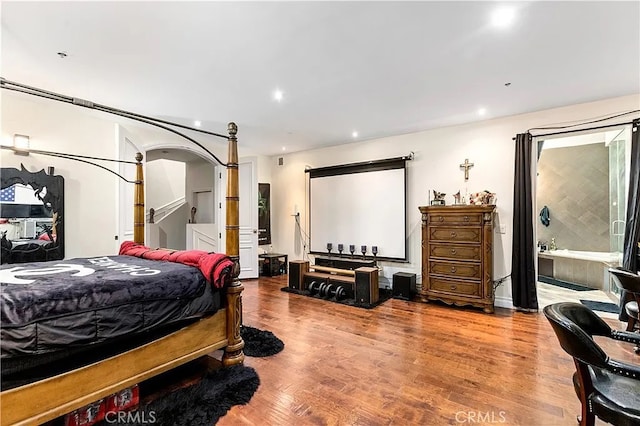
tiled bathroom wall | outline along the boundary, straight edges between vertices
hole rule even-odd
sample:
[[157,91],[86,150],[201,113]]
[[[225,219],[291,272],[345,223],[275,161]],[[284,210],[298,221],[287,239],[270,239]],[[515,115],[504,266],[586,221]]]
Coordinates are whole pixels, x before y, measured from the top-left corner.
[[545,204],[550,212],[550,222],[548,227],[543,226],[538,216],[537,221],[537,239],[551,243],[551,238],[555,238],[558,249],[568,249],[582,251],[610,252],[609,193],[609,161],[608,148],[602,143],[569,147],[544,149],[541,153],[538,163],[537,192],[537,204],[538,214]]

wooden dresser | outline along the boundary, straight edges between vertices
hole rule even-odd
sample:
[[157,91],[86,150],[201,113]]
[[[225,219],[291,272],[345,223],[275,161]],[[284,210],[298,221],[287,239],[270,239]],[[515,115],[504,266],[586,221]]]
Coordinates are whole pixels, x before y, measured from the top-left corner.
[[468,305],[483,308],[484,312],[494,313],[494,297],[492,271],[493,219],[495,206],[491,205],[478,206],[455,205],[453,206],[429,206],[419,207],[422,217],[422,284],[421,297],[423,301],[438,300],[459,306]]

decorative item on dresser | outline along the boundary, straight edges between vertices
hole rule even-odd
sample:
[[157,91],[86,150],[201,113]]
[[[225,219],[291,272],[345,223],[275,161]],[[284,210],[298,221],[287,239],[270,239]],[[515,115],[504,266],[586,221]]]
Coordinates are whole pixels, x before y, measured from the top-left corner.
[[494,297],[492,273],[492,250],[493,240],[492,236],[494,205],[456,205],[452,206],[425,206],[419,207],[422,217],[422,273],[423,281],[420,295],[423,301],[438,300],[459,306],[468,305],[482,308],[487,313],[494,313]]

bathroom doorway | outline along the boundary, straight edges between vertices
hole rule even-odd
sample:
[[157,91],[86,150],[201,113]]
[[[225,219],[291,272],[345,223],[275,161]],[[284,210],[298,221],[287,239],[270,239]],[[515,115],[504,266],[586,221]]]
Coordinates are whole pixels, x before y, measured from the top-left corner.
[[572,135],[563,135],[538,141],[536,192],[536,224],[535,231],[538,244],[538,299],[541,308],[548,304],[563,301],[571,301],[588,305],[592,309],[616,316],[619,291],[609,276],[608,269],[620,265],[622,259],[625,225],[629,161],[631,142],[631,126],[621,126],[601,131]]

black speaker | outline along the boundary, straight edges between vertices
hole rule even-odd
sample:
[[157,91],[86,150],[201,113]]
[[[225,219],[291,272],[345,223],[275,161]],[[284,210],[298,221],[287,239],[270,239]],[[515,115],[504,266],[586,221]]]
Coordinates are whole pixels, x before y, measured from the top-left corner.
[[304,274],[308,272],[309,268],[309,263],[310,262],[306,261],[293,260],[289,262],[289,288],[299,290],[304,290]]
[[360,267],[355,270],[355,283],[354,287],[355,299],[355,304],[370,305],[378,302],[379,298],[378,268],[364,267]]
[[402,272],[398,272],[393,275],[392,290],[392,294],[393,298],[405,300],[412,300],[413,296],[416,292],[416,274]]

